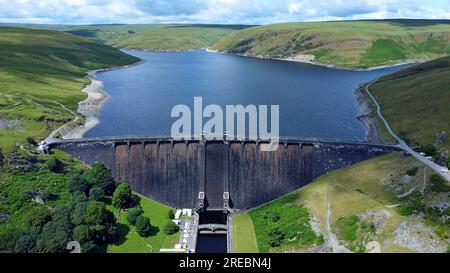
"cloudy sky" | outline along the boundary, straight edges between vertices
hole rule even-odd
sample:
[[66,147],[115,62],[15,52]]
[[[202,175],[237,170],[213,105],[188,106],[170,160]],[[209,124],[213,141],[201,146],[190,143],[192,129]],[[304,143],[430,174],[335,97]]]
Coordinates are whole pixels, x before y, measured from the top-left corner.
[[308,0],[0,0],[0,22],[19,23],[75,24],[114,23],[209,23],[232,24],[263,24],[292,21],[304,21],[362,19],[409,18],[450,19],[450,0]]

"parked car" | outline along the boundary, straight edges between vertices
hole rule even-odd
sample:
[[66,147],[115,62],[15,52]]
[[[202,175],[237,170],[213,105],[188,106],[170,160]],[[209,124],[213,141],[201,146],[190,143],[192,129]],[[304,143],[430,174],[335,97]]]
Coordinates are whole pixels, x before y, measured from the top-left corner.
[[442,174],[443,173],[447,173],[445,174],[449,173],[449,169],[444,167],[444,168],[441,169]]

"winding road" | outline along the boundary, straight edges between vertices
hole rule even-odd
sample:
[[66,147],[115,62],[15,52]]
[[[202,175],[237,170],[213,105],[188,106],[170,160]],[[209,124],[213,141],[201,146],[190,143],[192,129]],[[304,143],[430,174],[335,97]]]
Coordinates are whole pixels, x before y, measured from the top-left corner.
[[394,138],[398,142],[397,146],[401,149],[410,154],[422,163],[427,166],[450,182],[450,173],[442,173],[441,170],[443,167],[437,164],[416,152],[410,147],[401,139],[395,133],[390,126],[388,122],[382,113],[381,107],[380,105],[369,89],[374,82],[371,82],[364,87],[367,93],[376,106],[377,110],[377,113],[379,117],[383,122],[388,131]]

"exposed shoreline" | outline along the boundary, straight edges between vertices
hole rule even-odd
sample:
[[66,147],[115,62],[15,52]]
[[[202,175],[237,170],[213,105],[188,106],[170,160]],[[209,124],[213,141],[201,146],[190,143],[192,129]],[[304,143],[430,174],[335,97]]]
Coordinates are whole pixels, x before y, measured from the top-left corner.
[[[52,142],[55,138],[64,139],[81,139],[90,130],[96,127],[100,122],[98,117],[101,109],[110,97],[108,93],[104,89],[103,82],[96,79],[97,73],[114,70],[130,68],[130,67],[142,64],[144,59],[133,64],[89,71],[86,73],[86,77],[92,82],[80,90],[88,95],[86,99],[78,103],[77,113],[73,113],[76,117],[74,120],[53,131],[46,139],[45,142],[48,143]],[[81,118],[79,114],[85,119],[80,121]]]
[[370,142],[385,142],[382,135],[379,121],[375,115],[375,110],[371,101],[367,94],[365,94],[365,84],[361,84],[358,88],[355,89],[354,93],[357,103],[359,111],[356,118],[364,125],[366,132],[366,140]]
[[209,48],[197,48],[185,50],[157,50],[149,49],[127,48],[122,48],[122,50],[138,51],[145,52],[171,53],[189,52],[197,50],[201,50],[212,53],[216,53],[244,57],[261,59],[282,61],[300,63],[308,64],[316,66],[339,70],[356,71],[364,72],[382,69],[386,68],[390,68],[405,65],[414,64],[418,64],[426,62],[428,60],[420,59],[410,60],[406,60],[389,64],[367,68],[359,68],[341,67],[336,65],[330,64],[319,63],[314,61],[309,61],[300,59],[292,58],[277,58],[260,56],[248,54],[244,54],[232,53],[214,50]]
[[341,67],[336,65],[330,64],[319,63],[314,61],[310,61],[292,58],[277,58],[261,56],[254,55],[248,54],[242,54],[225,52],[214,50],[207,48],[201,48],[208,52],[216,53],[225,54],[244,57],[262,59],[283,61],[299,63],[303,63],[326,68],[341,70],[356,71],[360,71],[360,72],[377,70],[381,69],[394,67],[411,64],[418,64],[428,61],[426,60],[419,59],[413,60],[406,60],[390,64],[378,66],[367,68],[357,68]]
[[[78,139],[83,138],[86,133],[97,126],[100,122],[98,116],[103,106],[109,98],[109,94],[103,89],[103,82],[96,79],[97,73],[119,69],[123,69],[142,64],[144,59],[135,63],[128,65],[88,71],[86,77],[91,80],[90,84],[84,87],[81,91],[86,93],[89,96],[83,101],[79,102],[79,106],[77,112],[83,116],[84,120],[80,122],[80,116],[75,113],[76,118],[72,121],[53,131],[45,141],[49,143],[57,137],[63,139]],[[357,88],[354,92],[359,111],[357,118],[364,126],[366,130],[366,140],[376,142],[383,142],[379,121],[373,116],[374,110],[371,101],[364,91],[364,84]],[[328,64],[323,64],[312,61],[290,58],[272,58],[260,56],[255,56],[247,54],[238,54],[218,51],[207,48],[203,48],[188,50],[156,50],[142,49],[124,48],[121,50],[126,50],[148,52],[186,52],[196,50],[203,50],[208,52],[232,55],[251,58],[292,62],[303,63],[327,68],[354,71],[370,71],[380,69],[424,62],[424,60],[411,60],[383,66],[374,67],[366,69],[346,68]]]

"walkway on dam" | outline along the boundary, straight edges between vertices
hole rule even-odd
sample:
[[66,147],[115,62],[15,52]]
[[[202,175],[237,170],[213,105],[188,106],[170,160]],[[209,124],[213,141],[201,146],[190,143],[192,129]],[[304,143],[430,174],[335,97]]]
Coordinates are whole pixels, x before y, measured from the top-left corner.
[[206,230],[214,232],[219,231],[226,231],[228,228],[228,226],[224,224],[203,224],[205,225],[200,225],[198,226],[198,230],[201,231]]
[[364,87],[366,91],[376,106],[377,110],[377,114],[384,124],[389,133],[391,134],[398,143],[398,147],[403,150],[407,152],[413,156],[418,160],[427,166],[450,182],[450,173],[442,173],[441,171],[443,167],[421,155],[408,146],[406,142],[401,139],[393,130],[385,117],[383,116],[381,107],[380,105],[369,89],[374,82],[371,82]]

